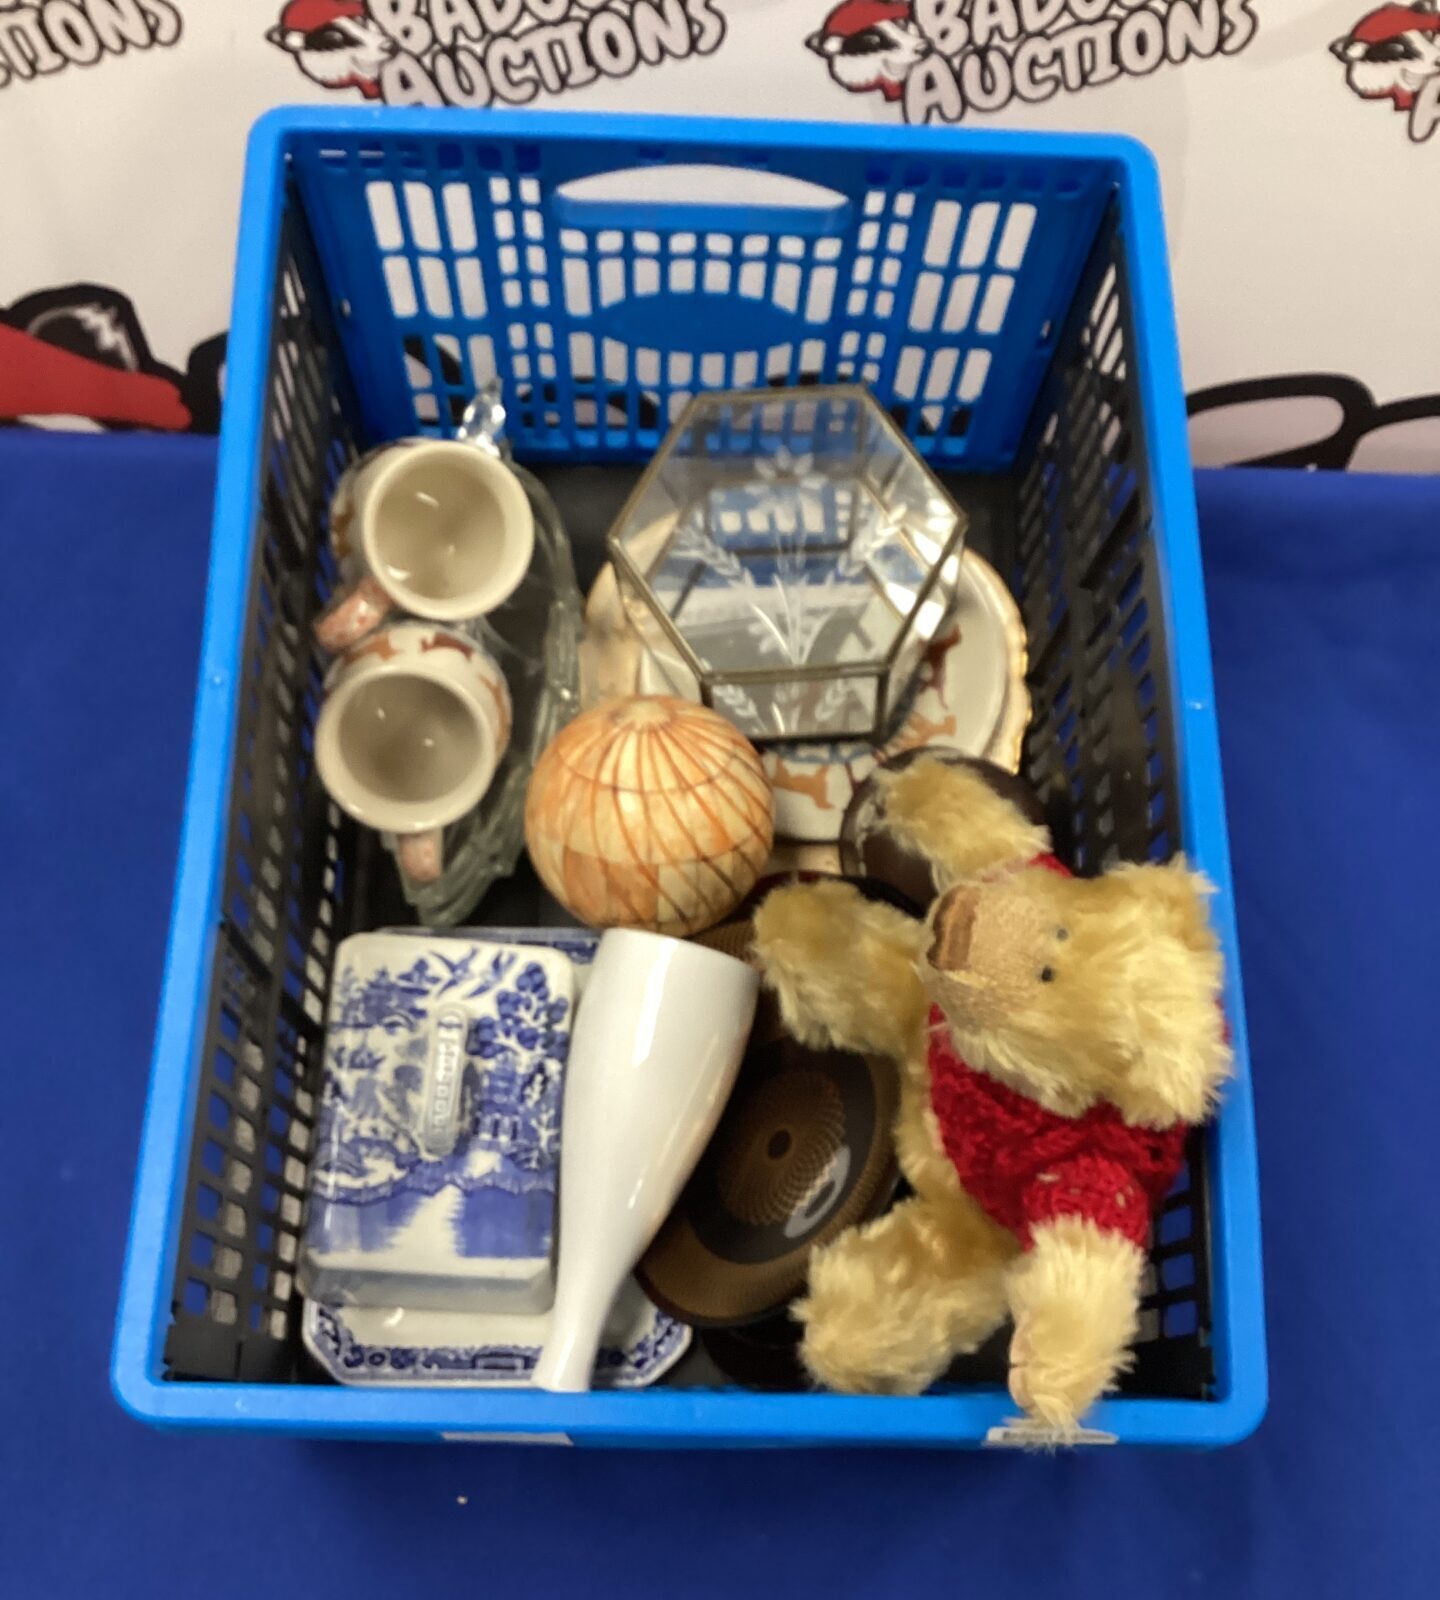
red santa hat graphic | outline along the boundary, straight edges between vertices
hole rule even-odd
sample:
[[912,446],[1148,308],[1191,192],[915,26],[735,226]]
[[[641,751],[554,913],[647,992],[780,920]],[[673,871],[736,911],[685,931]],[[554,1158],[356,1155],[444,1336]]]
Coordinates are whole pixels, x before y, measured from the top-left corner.
[[843,38],[853,36],[865,28],[884,22],[908,22],[911,18],[911,0],[845,0],[825,19],[824,32]]
[[1357,43],[1367,45],[1382,44],[1401,37],[1408,32],[1440,32],[1440,13],[1415,7],[1388,4],[1365,16],[1353,29],[1351,39]]
[[341,19],[363,19],[368,15],[365,0],[288,0],[281,13],[280,26],[306,35]]

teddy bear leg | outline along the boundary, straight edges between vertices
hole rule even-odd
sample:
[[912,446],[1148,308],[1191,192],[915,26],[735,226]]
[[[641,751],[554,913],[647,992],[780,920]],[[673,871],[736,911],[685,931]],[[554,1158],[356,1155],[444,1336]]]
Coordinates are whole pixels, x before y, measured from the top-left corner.
[[887,904],[868,901],[850,884],[837,882],[786,885],[771,892],[754,915],[753,950],[765,984],[776,993],[787,1029],[803,1043],[816,1048],[830,1047],[902,1058],[917,1049],[927,1007],[916,968],[925,931],[920,924]]
[[913,1197],[872,1223],[846,1233],[811,1259],[808,1294],[794,1312],[805,1328],[801,1355],[810,1373],[826,1387],[847,1393],[918,1394],[938,1379],[955,1356],[977,1349],[1006,1318],[1005,1267],[1013,1245],[963,1194],[943,1201]]
[[1006,1285],[1015,1327],[1011,1348],[1010,1392],[1029,1417],[1066,1432],[1074,1431],[1091,1405],[1112,1386],[1129,1361],[1129,1350],[1136,1336],[1144,1255],[1128,1238],[1076,1217],[1061,1217],[1035,1230],[1031,1249],[1017,1259],[1009,1272]]

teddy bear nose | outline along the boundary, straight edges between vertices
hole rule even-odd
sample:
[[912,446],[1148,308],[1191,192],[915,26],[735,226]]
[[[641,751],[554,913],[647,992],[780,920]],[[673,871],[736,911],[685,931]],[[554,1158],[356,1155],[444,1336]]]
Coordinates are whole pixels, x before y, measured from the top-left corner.
[[937,903],[931,918],[932,942],[926,960],[936,970],[959,971],[967,967],[974,928],[978,898],[975,889],[961,887],[949,890]]

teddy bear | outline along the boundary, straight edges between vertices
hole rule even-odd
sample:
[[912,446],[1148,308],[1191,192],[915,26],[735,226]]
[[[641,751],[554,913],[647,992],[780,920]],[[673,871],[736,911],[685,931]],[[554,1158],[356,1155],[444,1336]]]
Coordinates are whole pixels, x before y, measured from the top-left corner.
[[901,1075],[896,1152],[913,1194],[880,1218],[848,1231],[811,1257],[807,1295],[797,1307],[805,1367],[823,1386],[851,1393],[918,1394],[938,1379],[956,1356],[974,1351],[1010,1319],[1009,1391],[1035,1427],[1068,1434],[1126,1367],[1137,1326],[1152,1214],[1179,1172],[1187,1131],[1211,1111],[1232,1063],[1221,1001],[1222,958],[1204,909],[1208,883],[1184,864],[1118,864],[1096,877],[1072,876],[1053,855],[1048,829],[973,763],[954,765],[928,757],[878,777],[884,827],[899,848],[926,861],[938,893],[923,922],[838,880],[788,884],[769,893],[754,917],[754,956],[791,1032],[806,1044],[887,1056]]

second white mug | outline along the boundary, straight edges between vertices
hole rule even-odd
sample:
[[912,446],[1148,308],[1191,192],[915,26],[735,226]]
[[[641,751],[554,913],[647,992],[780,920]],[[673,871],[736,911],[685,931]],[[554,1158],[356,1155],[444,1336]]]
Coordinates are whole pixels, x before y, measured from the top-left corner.
[[503,672],[485,650],[467,635],[426,622],[409,621],[386,626],[343,653],[330,669],[315,732],[315,758],[322,782],[336,803],[363,824],[395,835],[401,869],[417,883],[433,882],[443,870],[442,830],[476,805],[488,789],[511,736],[511,705]]

